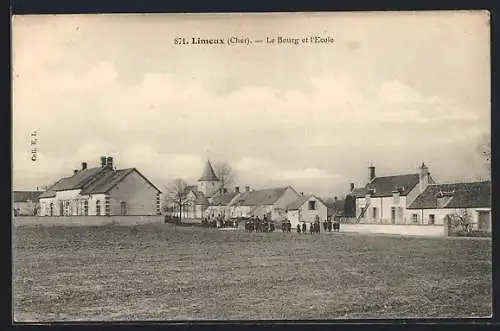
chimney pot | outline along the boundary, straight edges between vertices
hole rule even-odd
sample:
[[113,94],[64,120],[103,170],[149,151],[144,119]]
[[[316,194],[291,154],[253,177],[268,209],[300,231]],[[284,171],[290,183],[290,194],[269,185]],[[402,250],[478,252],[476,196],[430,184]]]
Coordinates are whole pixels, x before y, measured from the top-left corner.
[[87,162],[82,162],[82,170],[88,169],[87,168]]
[[300,195],[303,196],[305,194],[302,192],[300,192]]
[[336,195],[334,198],[334,201],[337,201],[338,199],[338,197]]
[[250,191],[250,187],[248,186],[246,186],[245,189],[246,192],[249,192]]
[[101,167],[105,167],[106,165],[106,158],[105,156],[101,156]]
[[355,187],[354,183],[350,183],[350,191],[352,192],[353,191]]
[[235,193],[239,193],[240,191],[240,190],[238,186],[236,186],[235,189]]
[[74,169],[73,172],[74,175],[78,173],[78,170],[76,169]]

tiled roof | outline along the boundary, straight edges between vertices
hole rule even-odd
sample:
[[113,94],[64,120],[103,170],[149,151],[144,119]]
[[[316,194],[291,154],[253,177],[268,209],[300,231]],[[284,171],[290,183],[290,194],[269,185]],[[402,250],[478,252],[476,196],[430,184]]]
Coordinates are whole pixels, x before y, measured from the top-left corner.
[[83,195],[88,194],[92,194],[105,193],[107,192],[126,177],[128,175],[136,169],[133,168],[126,169],[121,169],[119,170],[106,172],[104,175],[91,183],[79,193]]
[[89,194],[106,193],[125,178],[126,176],[135,171],[142,177],[152,186],[160,192],[160,190],[146,178],[134,168],[116,170],[106,167],[98,167],[94,168],[89,168],[78,172],[70,177],[62,178],[46,191],[41,194],[39,198],[47,198],[54,197],[57,191],[71,190],[76,189],[82,189],[81,194]]
[[212,205],[221,206],[225,206],[229,204],[237,194],[238,193],[233,192],[227,193],[226,193],[212,197],[211,203]]
[[87,184],[92,180],[99,174],[105,172],[112,172],[112,169],[105,167],[97,167],[95,168],[89,168],[78,172],[72,176],[62,178],[58,181],[43,194],[39,197],[49,197],[54,196],[56,191],[61,191],[68,190],[79,189],[83,188],[85,184]]
[[380,177],[376,177],[369,183],[365,186],[364,190],[360,190],[356,192],[356,197],[363,197],[371,189],[375,190],[371,197],[385,197],[393,195],[393,191],[399,188],[402,188],[400,195],[405,196],[418,184],[419,180],[419,174],[407,174],[403,175],[399,175]]
[[368,192],[368,191],[365,187],[362,187],[358,188],[354,188],[351,192],[350,194],[355,196],[358,197],[364,197]]
[[38,201],[39,197],[43,192],[41,191],[14,191],[13,194],[14,202],[26,202],[30,201],[33,202]]
[[208,160],[203,173],[199,180],[200,181],[217,181],[219,180],[215,174],[214,170],[210,162]]
[[307,195],[305,196],[301,195],[294,201],[287,206],[287,209],[290,210],[296,210],[300,208],[304,203],[312,197],[314,196],[310,195]]
[[414,200],[408,209],[433,209],[438,208],[438,198],[441,193],[450,193],[451,197],[442,208],[491,208],[491,182],[487,181],[481,182],[460,183],[442,184],[437,184],[429,185],[425,191]]
[[271,188],[252,191],[246,192],[247,194],[239,196],[237,200],[244,206],[272,205],[282,196],[289,187],[281,187],[279,188]]

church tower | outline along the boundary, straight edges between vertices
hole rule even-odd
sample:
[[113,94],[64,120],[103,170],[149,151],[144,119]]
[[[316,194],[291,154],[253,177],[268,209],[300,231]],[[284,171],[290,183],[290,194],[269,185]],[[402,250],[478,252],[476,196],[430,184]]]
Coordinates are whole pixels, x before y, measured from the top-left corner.
[[202,175],[198,181],[198,191],[202,192],[206,197],[210,197],[214,194],[219,190],[219,181],[209,160],[208,160],[205,167],[204,171]]

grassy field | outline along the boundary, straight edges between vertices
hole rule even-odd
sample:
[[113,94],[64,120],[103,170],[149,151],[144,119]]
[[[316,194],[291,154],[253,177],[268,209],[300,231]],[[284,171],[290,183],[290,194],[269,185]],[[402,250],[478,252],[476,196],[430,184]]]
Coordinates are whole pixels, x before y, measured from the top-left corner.
[[491,240],[471,239],[442,239],[334,234],[308,235],[273,233],[264,234],[181,227],[165,224],[139,226],[69,227],[19,227],[14,230],[13,281],[15,321],[122,320],[297,319],[482,317],[491,315]]

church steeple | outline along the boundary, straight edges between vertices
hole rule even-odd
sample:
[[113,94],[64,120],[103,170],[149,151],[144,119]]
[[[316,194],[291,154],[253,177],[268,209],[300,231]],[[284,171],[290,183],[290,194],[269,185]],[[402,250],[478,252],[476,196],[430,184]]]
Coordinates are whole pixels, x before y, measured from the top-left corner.
[[210,197],[212,196],[219,190],[220,182],[209,160],[208,160],[205,167],[204,171],[202,175],[198,181],[198,191],[202,192],[205,196]]
[[202,175],[198,181],[219,181],[219,180],[215,174],[214,170],[210,162],[210,160],[208,160],[206,164],[205,169]]

